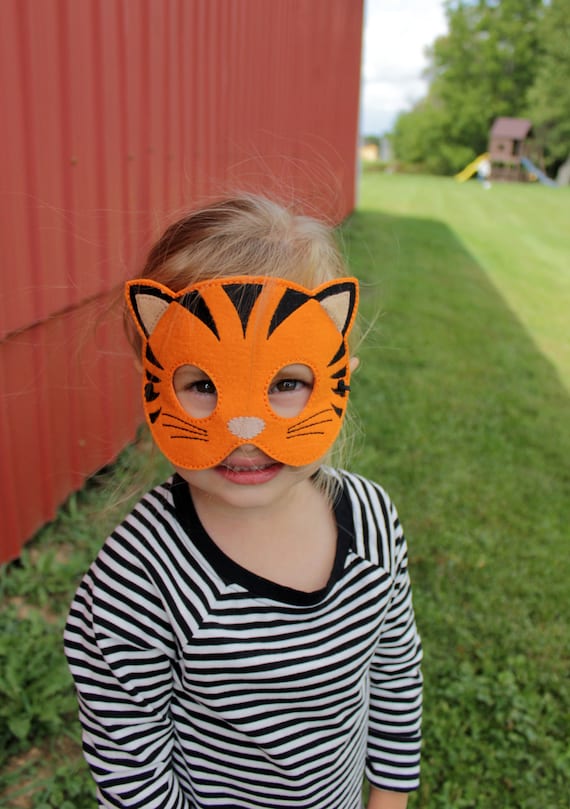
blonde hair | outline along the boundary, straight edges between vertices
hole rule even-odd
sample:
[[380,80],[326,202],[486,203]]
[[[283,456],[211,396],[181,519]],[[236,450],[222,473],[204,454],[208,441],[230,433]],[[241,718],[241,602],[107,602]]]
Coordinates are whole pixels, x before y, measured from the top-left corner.
[[[154,280],[177,292],[199,282],[225,276],[245,275],[283,278],[310,289],[347,274],[347,267],[337,244],[332,227],[321,221],[298,212],[291,206],[286,206],[262,196],[244,193],[218,201],[192,212],[170,225],[151,249],[140,277]],[[124,320],[127,336],[135,352],[140,356],[141,338],[129,315],[125,312]],[[345,446],[345,438],[339,438],[336,444]]]
[[[194,211],[169,226],[150,251],[140,277],[152,279],[163,284],[174,292],[199,282],[223,276],[245,275],[283,278],[300,284],[310,289],[346,274],[346,266],[337,245],[331,228],[323,222],[301,214],[264,197],[251,194],[242,194]],[[140,338],[130,318],[125,316],[125,325],[130,344],[140,352]]]

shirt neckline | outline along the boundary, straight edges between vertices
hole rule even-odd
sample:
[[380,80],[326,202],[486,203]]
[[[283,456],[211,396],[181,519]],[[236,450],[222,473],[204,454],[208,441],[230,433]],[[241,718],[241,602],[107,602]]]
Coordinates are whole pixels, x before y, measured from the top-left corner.
[[333,509],[337,530],[337,544],[334,562],[327,584],[322,588],[312,591],[305,591],[279,584],[254,573],[236,562],[220,549],[206,531],[197,514],[187,482],[176,472],[171,481],[171,491],[177,517],[181,525],[192,542],[205,557],[226,584],[237,584],[243,587],[252,595],[301,606],[316,604],[323,600],[343,573],[348,552],[353,543],[354,530],[349,499],[342,484],[333,505]]

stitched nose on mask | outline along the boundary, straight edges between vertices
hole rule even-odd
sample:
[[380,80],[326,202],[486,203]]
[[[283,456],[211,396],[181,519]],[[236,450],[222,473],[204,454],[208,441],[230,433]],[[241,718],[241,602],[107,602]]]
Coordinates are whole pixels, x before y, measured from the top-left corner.
[[228,428],[232,434],[243,439],[249,439],[253,438],[263,431],[265,423],[262,419],[255,417],[234,417],[228,421]]

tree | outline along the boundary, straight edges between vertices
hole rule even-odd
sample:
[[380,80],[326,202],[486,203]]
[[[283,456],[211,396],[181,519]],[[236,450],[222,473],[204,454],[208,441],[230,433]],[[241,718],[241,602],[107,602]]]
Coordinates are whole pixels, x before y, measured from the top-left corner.
[[547,165],[552,170],[570,156],[570,0],[552,0],[551,4],[547,7],[539,31],[543,51],[535,82],[529,93],[529,113],[537,134],[544,146]]
[[[534,80],[540,55],[538,26],[543,10],[543,0],[478,0],[472,3],[461,0],[447,0],[445,5],[448,24],[448,34],[437,39],[428,52],[429,62],[427,73],[430,85],[427,98],[397,121],[394,136],[396,155],[403,160],[412,160],[407,133],[412,123],[425,135],[420,162],[438,166],[438,171],[449,173],[457,171],[469,160],[486,149],[491,122],[498,116],[523,116],[526,112],[528,91]],[[437,128],[437,143],[428,129],[435,121]]]
[[451,141],[449,135],[451,127],[447,110],[430,96],[426,100],[421,101],[409,112],[401,114],[396,121],[393,137],[396,154],[401,161],[433,174],[446,174],[469,161],[472,155],[471,149]]

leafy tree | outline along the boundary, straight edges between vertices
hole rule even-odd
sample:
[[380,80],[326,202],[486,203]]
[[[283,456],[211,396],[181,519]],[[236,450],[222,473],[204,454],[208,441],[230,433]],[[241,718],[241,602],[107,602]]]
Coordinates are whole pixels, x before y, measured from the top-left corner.
[[457,165],[464,165],[472,156],[472,149],[450,141],[449,135],[451,124],[447,110],[433,98],[429,97],[416,105],[410,112],[400,115],[396,123],[393,138],[398,157],[407,164],[411,164],[430,173],[439,174],[446,174]]
[[544,18],[539,30],[543,53],[534,84],[529,93],[529,112],[538,136],[544,144],[548,167],[554,169],[570,155],[570,0],[553,0],[545,10]]
[[[395,126],[394,143],[397,156],[406,162],[419,161],[429,169],[444,173],[456,172],[469,160],[486,149],[491,122],[498,116],[522,116],[526,113],[528,91],[535,77],[540,56],[538,24],[543,12],[543,0],[477,0],[473,3],[462,0],[449,0],[445,3],[449,34],[437,39],[428,52],[430,62],[426,77],[431,81],[428,96],[410,112],[400,116]],[[423,145],[411,138],[409,132],[414,126],[421,135]]]

